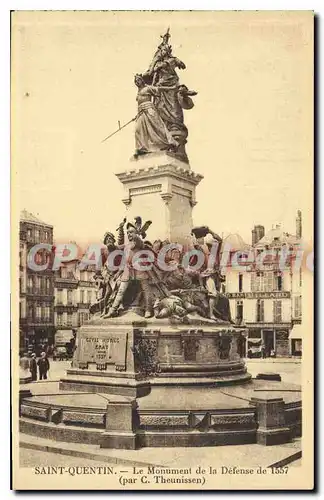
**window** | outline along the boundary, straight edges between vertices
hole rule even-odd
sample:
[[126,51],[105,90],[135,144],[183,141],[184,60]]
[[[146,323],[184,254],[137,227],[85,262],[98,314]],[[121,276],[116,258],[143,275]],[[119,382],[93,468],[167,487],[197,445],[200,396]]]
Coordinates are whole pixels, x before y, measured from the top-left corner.
[[295,304],[294,302],[295,315],[294,313],[295,318],[301,318],[302,314],[302,297],[300,296],[298,296],[294,298]]
[[57,313],[57,326],[62,326],[64,324],[63,319],[63,313]]
[[46,231],[44,231],[44,239],[47,243],[48,239],[48,232]]
[[271,270],[266,272],[257,272],[252,274],[251,287],[251,291],[254,292],[270,292],[274,290],[274,274]]
[[243,302],[244,301],[240,300],[236,302],[236,321],[237,323],[241,323],[243,319]]
[[61,278],[65,278],[64,279],[68,277],[68,269],[66,267],[62,267],[61,270]]
[[274,273],[272,272],[267,272],[265,273],[264,274],[263,291],[267,292],[272,291],[273,291],[274,287]]
[[42,280],[40,276],[36,276],[36,286],[37,292],[39,292],[41,288]]
[[38,243],[40,242],[40,232],[37,228],[35,231],[35,242]]
[[254,292],[259,292],[261,287],[261,273],[257,272],[256,273],[252,273],[251,278],[251,291]]
[[67,315],[67,326],[73,327],[72,326],[72,315],[73,314],[69,313]]
[[79,313],[79,325],[82,326],[85,322],[89,320],[89,313],[85,312],[81,312],[83,313]]
[[282,320],[282,301],[280,300],[275,300],[273,303],[273,312],[274,322],[277,323],[281,322]]
[[57,304],[62,304],[63,302],[63,291],[62,289],[58,289],[57,292]]
[[240,273],[238,277],[239,281],[239,292],[242,292],[243,290],[243,275],[241,274]]
[[68,290],[67,293],[67,303],[70,305],[74,304],[73,303],[73,292],[72,290]]
[[30,305],[28,307],[28,318],[29,320],[33,320],[33,307],[34,306]]
[[42,318],[42,307],[38,304],[36,307],[36,319],[39,320]]
[[38,251],[35,255],[35,256],[34,260],[36,264],[41,265],[44,263],[43,260],[43,255],[41,251]]
[[33,288],[33,279],[32,277],[28,277],[28,291],[31,292]]
[[91,296],[92,292],[93,291],[89,290],[87,292],[87,303],[91,303]]
[[277,291],[281,291],[282,289],[283,281],[281,273],[276,273],[275,276],[275,288]]
[[80,290],[80,303],[84,303],[85,301],[85,296],[84,298],[85,293],[84,295],[84,290]]
[[32,231],[33,230],[29,229],[27,231],[27,237],[28,241],[31,241],[32,237]]
[[257,300],[257,314],[256,321],[259,322],[264,322],[264,300]]
[[45,322],[49,322],[50,320],[50,308],[49,306],[45,306],[43,309],[42,314],[43,312],[43,317]]

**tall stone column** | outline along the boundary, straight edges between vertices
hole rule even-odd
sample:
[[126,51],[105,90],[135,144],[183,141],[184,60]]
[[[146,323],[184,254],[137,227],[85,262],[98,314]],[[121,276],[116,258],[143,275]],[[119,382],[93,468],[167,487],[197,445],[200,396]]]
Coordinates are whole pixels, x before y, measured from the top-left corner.
[[131,161],[130,169],[115,174],[124,186],[124,193],[123,201],[127,209],[129,221],[137,216],[141,216],[143,221],[150,220],[154,221],[149,231],[149,238],[151,242],[157,239],[185,244],[189,240],[192,227],[192,209],[196,203],[196,187],[203,177],[199,174],[194,173],[186,162],[181,161],[173,155],[161,152],[144,155]]

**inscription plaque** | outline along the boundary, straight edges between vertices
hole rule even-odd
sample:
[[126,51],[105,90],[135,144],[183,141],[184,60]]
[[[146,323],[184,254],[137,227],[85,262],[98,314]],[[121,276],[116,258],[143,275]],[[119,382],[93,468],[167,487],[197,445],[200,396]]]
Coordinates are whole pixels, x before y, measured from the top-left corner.
[[117,365],[120,371],[122,366],[125,370],[126,358],[127,332],[122,332],[114,333],[82,332],[79,337],[77,352],[77,362],[83,365],[93,363],[97,364],[97,369],[104,370],[106,365]]

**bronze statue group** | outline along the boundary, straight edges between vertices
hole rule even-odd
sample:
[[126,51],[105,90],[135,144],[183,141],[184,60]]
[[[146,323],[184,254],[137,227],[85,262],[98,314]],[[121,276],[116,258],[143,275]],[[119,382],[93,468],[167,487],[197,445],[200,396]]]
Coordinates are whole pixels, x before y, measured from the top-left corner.
[[[91,307],[91,312],[106,318],[118,316],[131,309],[142,314],[146,318],[170,318],[190,322],[190,317],[201,317],[218,323],[231,322],[229,301],[221,291],[223,278],[220,272],[217,257],[213,267],[208,267],[210,251],[213,242],[216,242],[220,252],[221,238],[205,226],[192,229],[194,255],[185,260],[184,255],[189,250],[181,245],[173,245],[168,241],[157,240],[153,242],[146,240],[146,231],[151,222],[146,222],[143,227],[141,217],[136,217],[134,223],[123,220],[117,230],[117,241],[113,233],[106,232],[103,241],[105,248],[102,268],[95,273],[97,288],[97,302]],[[203,261],[201,267],[194,266],[197,253],[201,252]],[[211,235],[213,241],[206,244],[200,241],[207,234]],[[127,236],[127,242],[125,242],[125,225]],[[163,252],[163,259],[158,258]],[[163,261],[165,266],[160,266]]]

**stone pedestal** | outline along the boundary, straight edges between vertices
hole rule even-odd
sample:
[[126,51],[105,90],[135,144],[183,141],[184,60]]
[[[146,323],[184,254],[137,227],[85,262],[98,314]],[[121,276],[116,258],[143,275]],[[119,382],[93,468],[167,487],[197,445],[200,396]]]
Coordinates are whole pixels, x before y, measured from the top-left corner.
[[105,448],[132,449],[136,449],[136,434],[134,431],[134,417],[136,406],[136,401],[124,399],[116,398],[114,400],[110,400],[107,407],[106,420],[106,430],[102,435],[100,447]]
[[128,312],[116,318],[93,318],[91,322],[82,326],[77,332],[77,345],[72,366],[60,383],[60,394],[23,397],[20,404],[21,431],[27,433],[64,441],[96,444],[102,448],[133,449],[144,447],[218,446],[222,445],[256,443],[267,445],[286,443],[294,436],[300,435],[301,411],[300,391],[289,386],[286,393],[284,383],[277,381],[251,380],[244,363],[238,353],[237,342],[238,336],[247,334],[243,328],[227,324],[221,324],[189,314],[186,324],[165,319],[144,319],[132,312]]
[[183,244],[187,243],[193,226],[192,219],[192,209],[196,203],[196,197],[195,193],[196,187],[203,177],[191,170],[189,164],[180,160],[168,153],[151,153],[130,161],[129,169],[115,174],[124,186],[124,194],[123,201],[127,208],[129,221],[137,216],[141,216],[143,221],[154,220],[150,228],[148,238],[152,243],[155,239],[166,240]]
[[237,337],[245,331],[230,324],[218,325],[211,321],[193,317],[190,325],[180,324],[171,324],[168,319],[151,319],[146,321],[134,313],[130,312],[121,317],[106,319],[98,318],[82,326],[77,332],[77,344],[71,369],[67,370],[67,376],[60,381],[60,389],[68,390],[100,392],[131,397],[142,397],[148,394],[154,386],[191,386],[194,391],[203,386],[223,385],[246,382],[251,378],[237,352]]
[[258,424],[257,435],[257,443],[264,445],[276,445],[286,443],[291,440],[291,435],[290,428],[286,425],[285,416],[285,404],[283,398],[274,397],[266,393],[260,396],[251,398],[251,404],[256,406],[256,419]]

